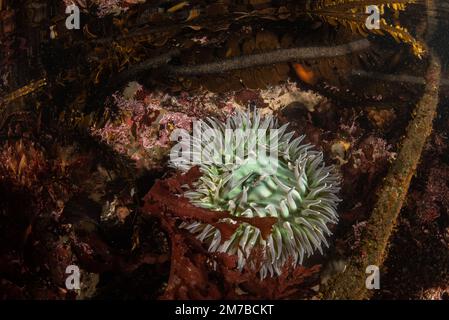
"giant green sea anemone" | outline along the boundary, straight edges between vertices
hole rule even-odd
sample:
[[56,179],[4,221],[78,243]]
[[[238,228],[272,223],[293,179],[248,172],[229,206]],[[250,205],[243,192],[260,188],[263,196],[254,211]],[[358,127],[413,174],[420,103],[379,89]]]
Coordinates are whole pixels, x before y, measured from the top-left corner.
[[[193,189],[186,191],[184,195],[196,206],[213,210],[228,211],[231,215],[245,217],[276,217],[277,221],[273,226],[270,235],[264,240],[259,229],[247,223],[242,223],[228,240],[222,241],[220,231],[213,226],[199,222],[183,223],[182,227],[187,229],[208,246],[209,252],[223,252],[238,256],[238,269],[242,270],[245,266],[256,269],[255,262],[249,258],[254,248],[259,247],[263,255],[262,264],[258,266],[261,278],[278,275],[283,271],[283,267],[289,260],[295,266],[300,264],[317,250],[322,254],[322,245],[329,246],[326,237],[332,234],[327,224],[336,224],[338,220],[336,209],[338,201],[339,177],[331,166],[325,166],[322,152],[315,151],[311,144],[302,144],[304,135],[293,139],[294,132],[286,133],[288,124],[279,127],[276,119],[270,115],[262,117],[259,110],[239,112],[227,119],[226,123],[210,118],[200,122],[196,134],[188,143],[192,148],[195,161],[171,163],[176,167],[185,172],[193,166],[198,165],[203,175],[194,185]],[[235,223],[231,219],[227,219],[227,223]],[[235,134],[229,138],[231,131]]]

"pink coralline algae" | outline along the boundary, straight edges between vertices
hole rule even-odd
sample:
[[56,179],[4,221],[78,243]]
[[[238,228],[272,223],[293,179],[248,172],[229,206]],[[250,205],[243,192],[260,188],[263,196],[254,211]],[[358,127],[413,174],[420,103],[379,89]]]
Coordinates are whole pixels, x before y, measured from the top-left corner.
[[106,16],[110,14],[114,14],[116,15],[121,13],[127,11],[130,6],[136,4],[145,2],[145,0],[62,0],[66,6],[77,5],[81,9],[87,10],[91,5],[95,5],[97,8],[96,14],[100,17]]
[[169,137],[175,129],[191,130],[193,120],[214,117],[220,121],[224,121],[236,112],[247,108],[252,102],[256,102],[262,114],[269,113],[298,100],[313,108],[321,99],[307,92],[301,92],[295,85],[291,84],[270,89],[229,93],[225,94],[218,94],[205,90],[191,94],[184,92],[174,94],[158,91],[150,92],[134,80],[127,85],[122,94],[114,94],[112,98],[116,106],[114,116],[102,127],[95,127],[91,128],[92,135],[96,136],[108,144],[119,153],[127,155],[140,163],[155,160],[166,153],[172,144]]
[[[116,116],[109,120],[103,127],[99,128],[95,127],[91,128],[92,135],[99,137],[101,140],[112,146],[114,150],[122,154],[125,154],[135,160],[139,160],[145,157],[155,149],[160,148],[168,148],[170,145],[170,135],[173,130],[178,128],[190,131],[193,117],[181,112],[169,111],[170,103],[167,103],[167,96],[159,93],[145,95],[142,100],[134,97],[127,99],[123,96],[117,94],[112,97],[117,108]],[[139,94],[143,90],[139,87]]]
[[99,0],[101,1],[96,1],[98,5],[98,10],[97,12],[98,16],[102,17],[107,15],[111,13],[120,13],[121,11],[125,11],[128,9],[122,6],[126,1],[118,0]]

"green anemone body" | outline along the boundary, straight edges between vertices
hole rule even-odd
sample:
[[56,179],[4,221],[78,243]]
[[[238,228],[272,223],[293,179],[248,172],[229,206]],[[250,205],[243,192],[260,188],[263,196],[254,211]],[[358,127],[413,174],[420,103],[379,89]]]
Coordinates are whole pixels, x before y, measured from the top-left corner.
[[[293,139],[294,133],[286,133],[287,125],[279,127],[276,120],[271,116],[262,117],[258,110],[246,113],[238,112],[224,123],[211,118],[201,122],[200,132],[206,139],[192,139],[193,150],[198,150],[199,162],[173,165],[182,171],[186,171],[197,164],[203,174],[192,190],[185,191],[185,195],[194,205],[212,210],[228,211],[231,215],[246,217],[276,217],[277,221],[273,226],[271,234],[264,240],[258,228],[246,223],[241,224],[229,240],[222,241],[220,231],[212,226],[198,222],[186,223],[182,225],[206,244],[210,252],[224,252],[238,256],[238,269],[242,270],[245,266],[253,269],[257,267],[248,258],[255,247],[263,248],[263,263],[258,266],[261,278],[282,274],[283,266],[290,260],[295,266],[300,264],[317,250],[322,253],[322,245],[328,246],[326,237],[332,234],[327,226],[338,222],[336,207],[338,202],[339,178],[332,168],[324,166],[323,153],[313,150],[311,144],[302,144],[303,136]],[[243,136],[226,140],[225,133],[243,129]],[[208,138],[213,129],[216,137],[212,140]],[[276,140],[269,134],[276,129]],[[232,223],[232,219],[227,219],[227,223]]]

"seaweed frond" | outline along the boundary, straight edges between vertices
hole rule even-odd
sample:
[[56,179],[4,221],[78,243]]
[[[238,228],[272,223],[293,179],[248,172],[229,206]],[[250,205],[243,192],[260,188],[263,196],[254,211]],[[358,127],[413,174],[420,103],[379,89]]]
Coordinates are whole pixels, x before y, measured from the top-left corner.
[[[307,12],[313,17],[317,17],[331,25],[342,25],[353,32],[366,37],[370,34],[389,35],[393,37],[397,42],[409,44],[412,48],[414,54],[421,58],[425,52],[425,45],[413,37],[406,28],[402,26],[398,20],[400,13],[406,10],[408,5],[416,2],[416,0],[319,0],[310,5]],[[381,16],[379,29],[367,29],[366,22],[368,15],[366,8],[371,5],[378,5]]]

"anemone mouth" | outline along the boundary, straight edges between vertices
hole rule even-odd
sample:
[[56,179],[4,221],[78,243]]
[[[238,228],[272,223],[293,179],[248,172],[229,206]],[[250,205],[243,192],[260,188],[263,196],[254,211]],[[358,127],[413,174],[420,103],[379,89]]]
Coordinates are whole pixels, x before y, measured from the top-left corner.
[[[184,171],[198,164],[203,175],[185,195],[193,205],[212,210],[228,211],[231,215],[247,217],[273,217],[278,218],[268,238],[263,239],[260,230],[250,224],[242,224],[228,240],[222,242],[220,231],[213,226],[197,222],[182,225],[206,244],[210,252],[223,252],[239,256],[237,268],[241,270],[246,266],[255,269],[254,262],[247,259],[255,247],[261,248],[263,254],[262,265],[258,266],[261,277],[281,275],[283,266],[290,260],[295,265],[302,264],[304,259],[318,251],[322,254],[322,246],[329,246],[326,237],[331,235],[328,225],[338,223],[336,208],[339,201],[337,194],[340,188],[339,178],[332,166],[325,166],[322,153],[314,150],[311,144],[302,144],[303,136],[293,139],[294,132],[286,133],[287,125],[279,127],[276,120],[270,115],[262,119],[258,110],[251,112],[239,112],[224,123],[214,119],[201,122],[201,135],[209,137],[214,131],[214,141],[204,141],[194,137],[192,145],[194,150],[199,150],[200,162],[175,166]],[[243,135],[226,138],[226,134],[243,129]],[[228,142],[225,147],[223,140]]]

